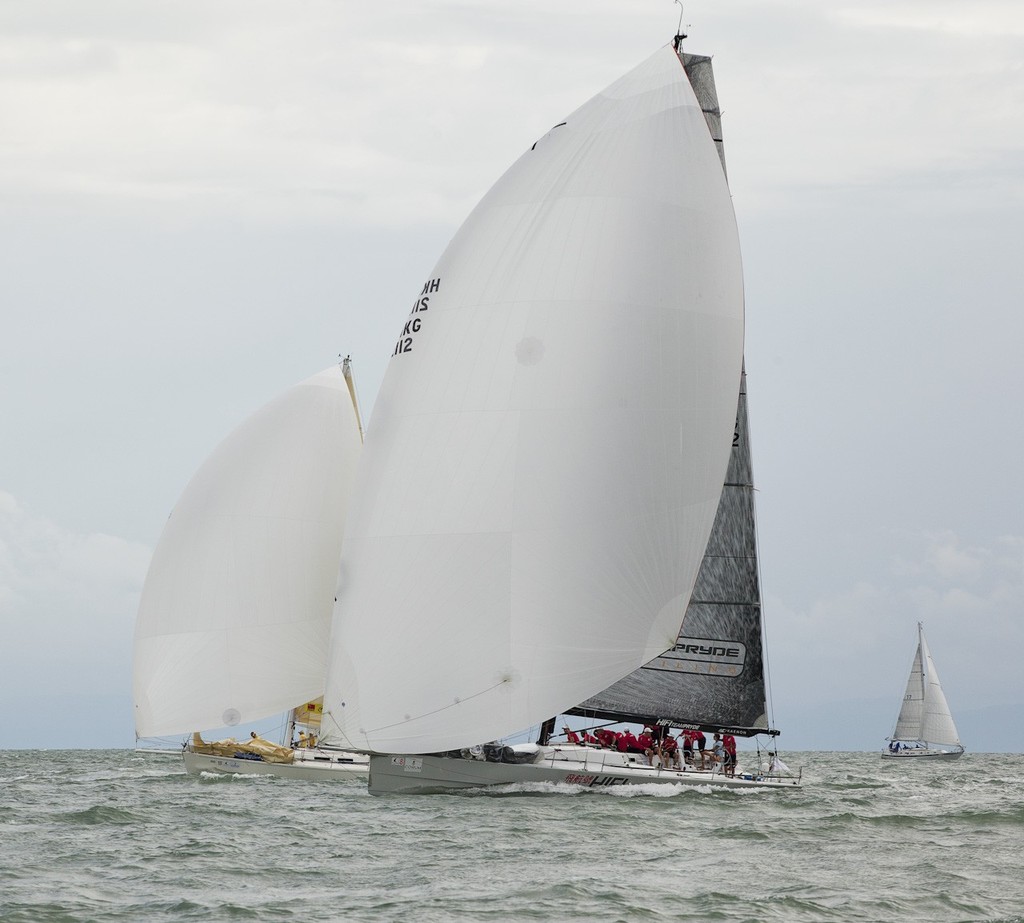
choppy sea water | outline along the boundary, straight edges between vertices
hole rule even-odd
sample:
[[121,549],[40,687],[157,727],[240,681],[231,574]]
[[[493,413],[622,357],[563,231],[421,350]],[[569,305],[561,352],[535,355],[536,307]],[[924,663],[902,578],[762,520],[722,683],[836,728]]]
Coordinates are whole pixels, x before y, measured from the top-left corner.
[[359,781],[303,782],[260,777],[195,777],[184,774],[179,757],[112,751],[0,751],[0,921],[7,923],[134,921],[454,921],[562,920],[569,921],[1024,921],[1024,755],[967,755],[956,763],[906,766],[883,761],[874,753],[785,754],[790,767],[803,766],[803,789],[752,793],[656,786],[601,789],[516,788],[493,794],[370,797]]

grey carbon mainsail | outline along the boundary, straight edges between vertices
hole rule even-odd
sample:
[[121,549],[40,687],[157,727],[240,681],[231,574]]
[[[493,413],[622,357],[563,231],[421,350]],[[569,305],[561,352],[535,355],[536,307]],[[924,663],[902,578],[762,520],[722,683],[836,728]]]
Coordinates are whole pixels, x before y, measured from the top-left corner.
[[769,732],[767,717],[751,456],[749,448],[745,372],[741,381],[732,454],[714,525],[675,647],[570,711],[574,714],[616,720],[648,720],[653,717],[664,723],[744,736]]
[[727,178],[727,173],[723,141],[721,113],[717,97],[711,58],[707,56],[679,53],[681,61],[697,100],[700,105],[710,132],[718,151],[722,166]]
[[[662,723],[745,736],[770,732],[767,717],[753,483],[744,370],[740,383],[733,448],[714,525],[675,647],[575,708],[569,713],[604,719],[628,721],[656,719]],[[700,104],[725,169],[720,113],[710,57],[679,54]]]

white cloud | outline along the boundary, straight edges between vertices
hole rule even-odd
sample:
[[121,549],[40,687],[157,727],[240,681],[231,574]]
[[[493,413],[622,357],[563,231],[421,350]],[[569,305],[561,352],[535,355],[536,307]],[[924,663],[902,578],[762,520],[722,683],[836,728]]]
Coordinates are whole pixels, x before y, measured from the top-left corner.
[[922,555],[917,560],[906,560],[899,554],[894,558],[893,567],[895,573],[908,576],[930,575],[944,582],[975,579],[982,573],[985,563],[993,558],[993,553],[987,549],[976,547],[962,547],[958,538],[950,529],[940,532],[911,537],[917,545],[923,540],[925,547]]
[[1008,35],[1024,36],[1024,11],[1019,4],[1008,3],[1003,0],[974,0],[969,5],[956,0],[932,0],[926,4],[882,2],[875,1],[839,8],[834,14],[839,21],[865,27],[941,33],[956,37],[971,36],[1001,37]]
[[[429,220],[456,223],[504,166],[536,135],[670,36],[675,12],[651,0],[626,13],[615,6],[571,3],[553,15],[549,4],[534,0],[500,11],[468,3],[312,4],[300,18],[278,5],[253,3],[238,18],[185,2],[159,11],[109,2],[100,6],[121,16],[31,18],[22,3],[6,16],[20,25],[0,37],[1,116],[5,125],[0,188],[20,196],[103,196],[141,209],[156,205],[264,219],[325,216],[386,226]],[[921,10],[920,3],[836,4],[797,3],[781,10],[748,0],[727,11],[693,6],[692,51],[714,44],[721,62],[720,75],[737,194],[764,196],[772,188],[840,186],[976,174],[979,161],[997,166],[1006,144],[1023,145],[1020,13],[1012,2]]]
[[980,707],[1024,700],[1024,674],[993,668],[1004,650],[1018,650],[1024,643],[1024,628],[1018,616],[1024,609],[1024,536],[996,536],[985,542],[966,542],[950,530],[936,532],[875,534],[870,579],[859,580],[849,586],[838,586],[801,604],[771,597],[766,601],[767,627],[778,709],[786,699],[800,703],[810,694],[822,701],[848,701],[900,692],[914,650],[916,622],[923,622],[947,692],[955,693],[954,708]]
[[84,689],[106,693],[120,693],[129,690],[131,633],[134,617],[151,550],[141,545],[102,534],[77,535],[22,508],[10,494],[0,491],[0,622],[4,638],[0,658],[5,694],[12,696],[34,695],[51,702],[55,696],[80,693]]

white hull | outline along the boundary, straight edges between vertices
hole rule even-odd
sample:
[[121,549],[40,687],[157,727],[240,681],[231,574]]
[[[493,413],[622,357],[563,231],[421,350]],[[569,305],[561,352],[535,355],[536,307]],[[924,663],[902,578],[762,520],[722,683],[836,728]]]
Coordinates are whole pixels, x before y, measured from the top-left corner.
[[757,789],[797,788],[801,784],[798,777],[769,776],[738,767],[734,776],[724,775],[720,770],[672,769],[649,766],[633,757],[609,751],[578,747],[543,748],[536,761],[527,763],[511,763],[438,756],[401,756],[377,755],[370,757],[370,794],[421,794],[526,783],[551,783],[590,787],[651,784]]
[[296,751],[294,763],[276,763],[259,760],[197,753],[187,747],[182,753],[186,771],[191,774],[213,773],[231,775],[265,775],[283,778],[309,780],[363,780],[368,771],[368,757],[363,754],[317,750]]
[[885,749],[881,754],[882,759],[905,760],[937,759],[950,760],[959,759],[963,754],[964,750],[943,750],[923,748],[909,748],[894,752]]

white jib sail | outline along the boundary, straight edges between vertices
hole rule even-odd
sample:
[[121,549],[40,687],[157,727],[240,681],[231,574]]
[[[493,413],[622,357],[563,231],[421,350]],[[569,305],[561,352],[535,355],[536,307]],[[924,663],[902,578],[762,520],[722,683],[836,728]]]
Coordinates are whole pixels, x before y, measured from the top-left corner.
[[678,57],[667,46],[555,127],[516,162],[472,212],[431,274],[395,348],[367,434],[342,556],[341,587],[332,633],[323,734],[341,746],[412,754],[458,748],[516,732],[589,697],[673,645],[712,525],[730,450],[743,345],[743,296],[738,238],[731,200],[714,144]]
[[952,746],[960,746],[960,740],[932,658],[925,638],[922,632],[921,643],[926,665],[925,680],[927,684],[922,719],[921,738],[927,742]]
[[298,384],[254,414],[224,440],[189,483],[162,532],[146,578],[137,619],[134,648],[134,692],[137,735],[157,736],[246,723],[278,713],[323,694],[327,644],[343,530],[361,443],[355,407],[341,370],[335,366]]

